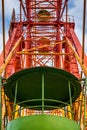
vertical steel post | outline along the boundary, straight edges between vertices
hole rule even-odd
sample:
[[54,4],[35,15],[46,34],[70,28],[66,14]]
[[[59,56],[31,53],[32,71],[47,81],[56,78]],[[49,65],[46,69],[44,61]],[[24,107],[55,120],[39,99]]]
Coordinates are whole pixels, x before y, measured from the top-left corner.
[[66,1],[66,31],[65,29],[66,33],[66,37],[67,35],[67,30],[68,32],[67,28],[68,18],[68,1]]
[[44,73],[42,73],[42,114],[44,114]]
[[3,36],[2,34],[3,38],[3,61],[5,64],[5,23],[4,10],[4,0],[2,0],[2,30]]
[[70,107],[71,111],[70,111],[72,116],[70,117],[73,117],[72,110],[72,103],[71,90],[70,81],[68,81],[69,94],[70,102]]
[[84,54],[85,42],[85,35],[86,23],[86,0],[84,0],[83,5],[83,26],[82,39],[82,64],[84,64]]
[[13,117],[14,119],[16,105],[17,94],[18,82],[17,80],[16,83],[15,91],[14,104],[14,111],[13,114],[14,112]]
[[71,107],[72,105],[72,101],[71,92],[70,81],[68,81],[69,92],[70,102]]
[[0,76],[0,130],[2,130],[2,78]]
[[22,33],[22,7],[20,2],[20,25],[21,31],[20,29],[21,32],[19,33]]
[[84,91],[84,130],[86,130],[86,96],[87,84],[87,77],[85,78]]

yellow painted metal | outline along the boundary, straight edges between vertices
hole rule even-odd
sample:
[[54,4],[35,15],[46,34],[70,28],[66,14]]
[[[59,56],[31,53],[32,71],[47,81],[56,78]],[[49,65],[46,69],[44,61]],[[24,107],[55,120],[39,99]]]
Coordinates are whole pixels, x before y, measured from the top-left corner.
[[40,53],[32,52],[28,52],[27,50],[25,51],[21,51],[16,53],[22,55],[22,54],[29,55],[72,55],[69,53],[57,53],[53,52],[55,53],[45,52],[38,52]]
[[87,75],[87,69],[85,65],[81,63],[83,62],[82,61],[73,47],[70,40],[66,37],[65,38],[66,42],[69,46],[73,52],[73,54],[76,58],[82,69],[85,75],[86,77]]
[[22,39],[22,37],[20,37],[17,42],[16,42],[14,46],[10,52],[6,60],[5,59],[5,64],[4,62],[0,68],[0,76],[2,74],[6,67],[13,55],[15,50],[20,43],[21,43]]
[[34,47],[27,50],[27,52],[38,51],[36,50],[41,49],[45,47],[55,47],[56,45],[65,43],[65,40],[59,42],[57,42],[53,44],[40,46],[41,47],[35,47],[37,48]]

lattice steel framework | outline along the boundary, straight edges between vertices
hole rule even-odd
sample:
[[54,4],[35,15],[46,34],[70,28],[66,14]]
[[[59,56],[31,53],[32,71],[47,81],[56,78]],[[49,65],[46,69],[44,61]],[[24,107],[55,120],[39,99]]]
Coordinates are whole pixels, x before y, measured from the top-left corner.
[[[6,50],[5,54],[6,60],[4,64],[2,66],[3,61],[1,53],[1,59],[0,64],[2,65],[0,70],[0,73],[6,77],[7,78],[14,73],[18,71],[26,68],[30,68],[38,66],[49,66],[66,70],[74,75],[78,78],[81,79],[81,73],[82,69],[85,76],[87,75],[87,58],[85,54],[84,59],[84,66],[81,61],[82,55],[82,48],[80,43],[74,31],[75,26],[74,19],[73,17],[68,14],[68,0],[53,0],[55,1],[49,0],[19,0],[20,2],[20,14],[16,16],[15,10],[13,9],[11,22],[10,23],[9,34],[9,38],[6,44]],[[81,95],[77,101],[73,104],[73,108],[75,113],[74,120],[78,122],[83,130],[85,120],[87,119],[84,116],[84,110],[87,111],[85,107],[85,102],[84,104],[86,98],[84,94],[86,91],[82,85],[82,91]],[[3,99],[6,98],[4,103],[4,99],[3,101],[2,99],[4,107],[3,108],[3,112],[4,124],[8,121],[12,119],[12,117],[11,112],[13,107],[13,103],[9,103],[8,99],[5,96],[3,92],[2,95]],[[25,108],[23,112],[22,110],[22,115],[27,115],[36,113],[40,113],[37,111],[30,110],[26,109]],[[46,113],[52,113],[58,115],[64,115],[64,111],[60,109],[59,110],[49,111]],[[71,118],[70,112],[69,114],[68,112],[67,117]],[[71,109],[69,105],[68,107],[63,109]],[[18,117],[18,113],[14,116]]]

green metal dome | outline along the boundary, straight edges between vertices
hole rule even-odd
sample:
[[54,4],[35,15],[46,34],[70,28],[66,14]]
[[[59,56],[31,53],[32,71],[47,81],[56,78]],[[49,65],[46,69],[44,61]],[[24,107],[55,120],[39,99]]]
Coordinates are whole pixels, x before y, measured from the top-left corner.
[[[11,100],[9,101],[14,101],[15,94],[16,82],[17,84],[17,103],[21,102],[21,106],[33,106],[37,106],[37,108],[35,108],[34,109],[38,109],[40,108],[42,104],[42,100],[43,100],[44,100],[44,106],[45,110],[48,109],[52,109],[55,107],[60,106],[64,106],[68,104],[66,103],[70,103],[70,99],[69,90],[68,82],[70,82],[71,97],[73,102],[76,100],[79,95],[81,90],[81,86],[79,80],[73,75],[72,74],[65,71],[61,69],[58,69],[50,67],[34,67],[36,68],[25,69],[18,72],[14,74],[6,80],[6,83],[4,84],[5,88],[5,92],[9,98]],[[49,108],[49,106],[53,106],[53,108]],[[42,91],[44,91],[44,94],[42,94]],[[41,80],[43,80],[43,75],[44,77],[44,81]],[[44,96],[43,99],[42,99],[42,95]],[[43,84],[41,83],[43,82]],[[65,103],[62,103],[63,102]]]
[[22,117],[18,119],[16,119],[8,123],[7,130],[80,130],[79,125],[75,122],[74,121],[67,118],[61,117],[50,115],[31,115],[33,116]]

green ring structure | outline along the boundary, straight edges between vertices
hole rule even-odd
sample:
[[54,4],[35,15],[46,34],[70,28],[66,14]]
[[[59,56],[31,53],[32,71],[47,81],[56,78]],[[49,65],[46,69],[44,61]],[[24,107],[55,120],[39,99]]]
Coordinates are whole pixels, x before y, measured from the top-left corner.
[[14,102],[14,107],[13,116],[16,111],[15,112],[15,107],[17,104],[24,107],[25,108],[33,109],[37,110],[41,110],[41,114],[39,115],[33,115],[21,117],[20,115],[20,117],[9,122],[7,126],[7,130],[52,130],[80,130],[80,128],[78,124],[72,120],[69,119],[65,117],[56,116],[54,115],[50,115],[44,114],[44,111],[47,110],[47,111],[60,108],[61,107],[67,106],[68,104],[71,106],[73,102],[77,99],[80,94],[81,90],[81,86],[80,82],[75,76],[68,72],[64,71],[64,70],[51,67],[32,67],[34,68],[25,69],[18,72],[9,77],[3,85],[4,85],[6,95],[9,97],[10,101]]
[[[5,88],[5,92],[11,101],[15,101],[17,103],[22,106],[29,106],[33,109],[42,109],[42,107],[43,105],[45,110],[53,109],[57,107],[62,107],[67,105],[73,102],[77,99],[80,94],[81,90],[81,85],[79,81],[75,76],[68,72],[64,71],[64,70],[51,67],[35,67],[33,68],[25,69],[18,72],[14,74],[6,80],[6,83],[4,84]],[[31,106],[36,106],[38,107],[33,107]],[[49,106],[53,106],[54,107],[49,107]]]

